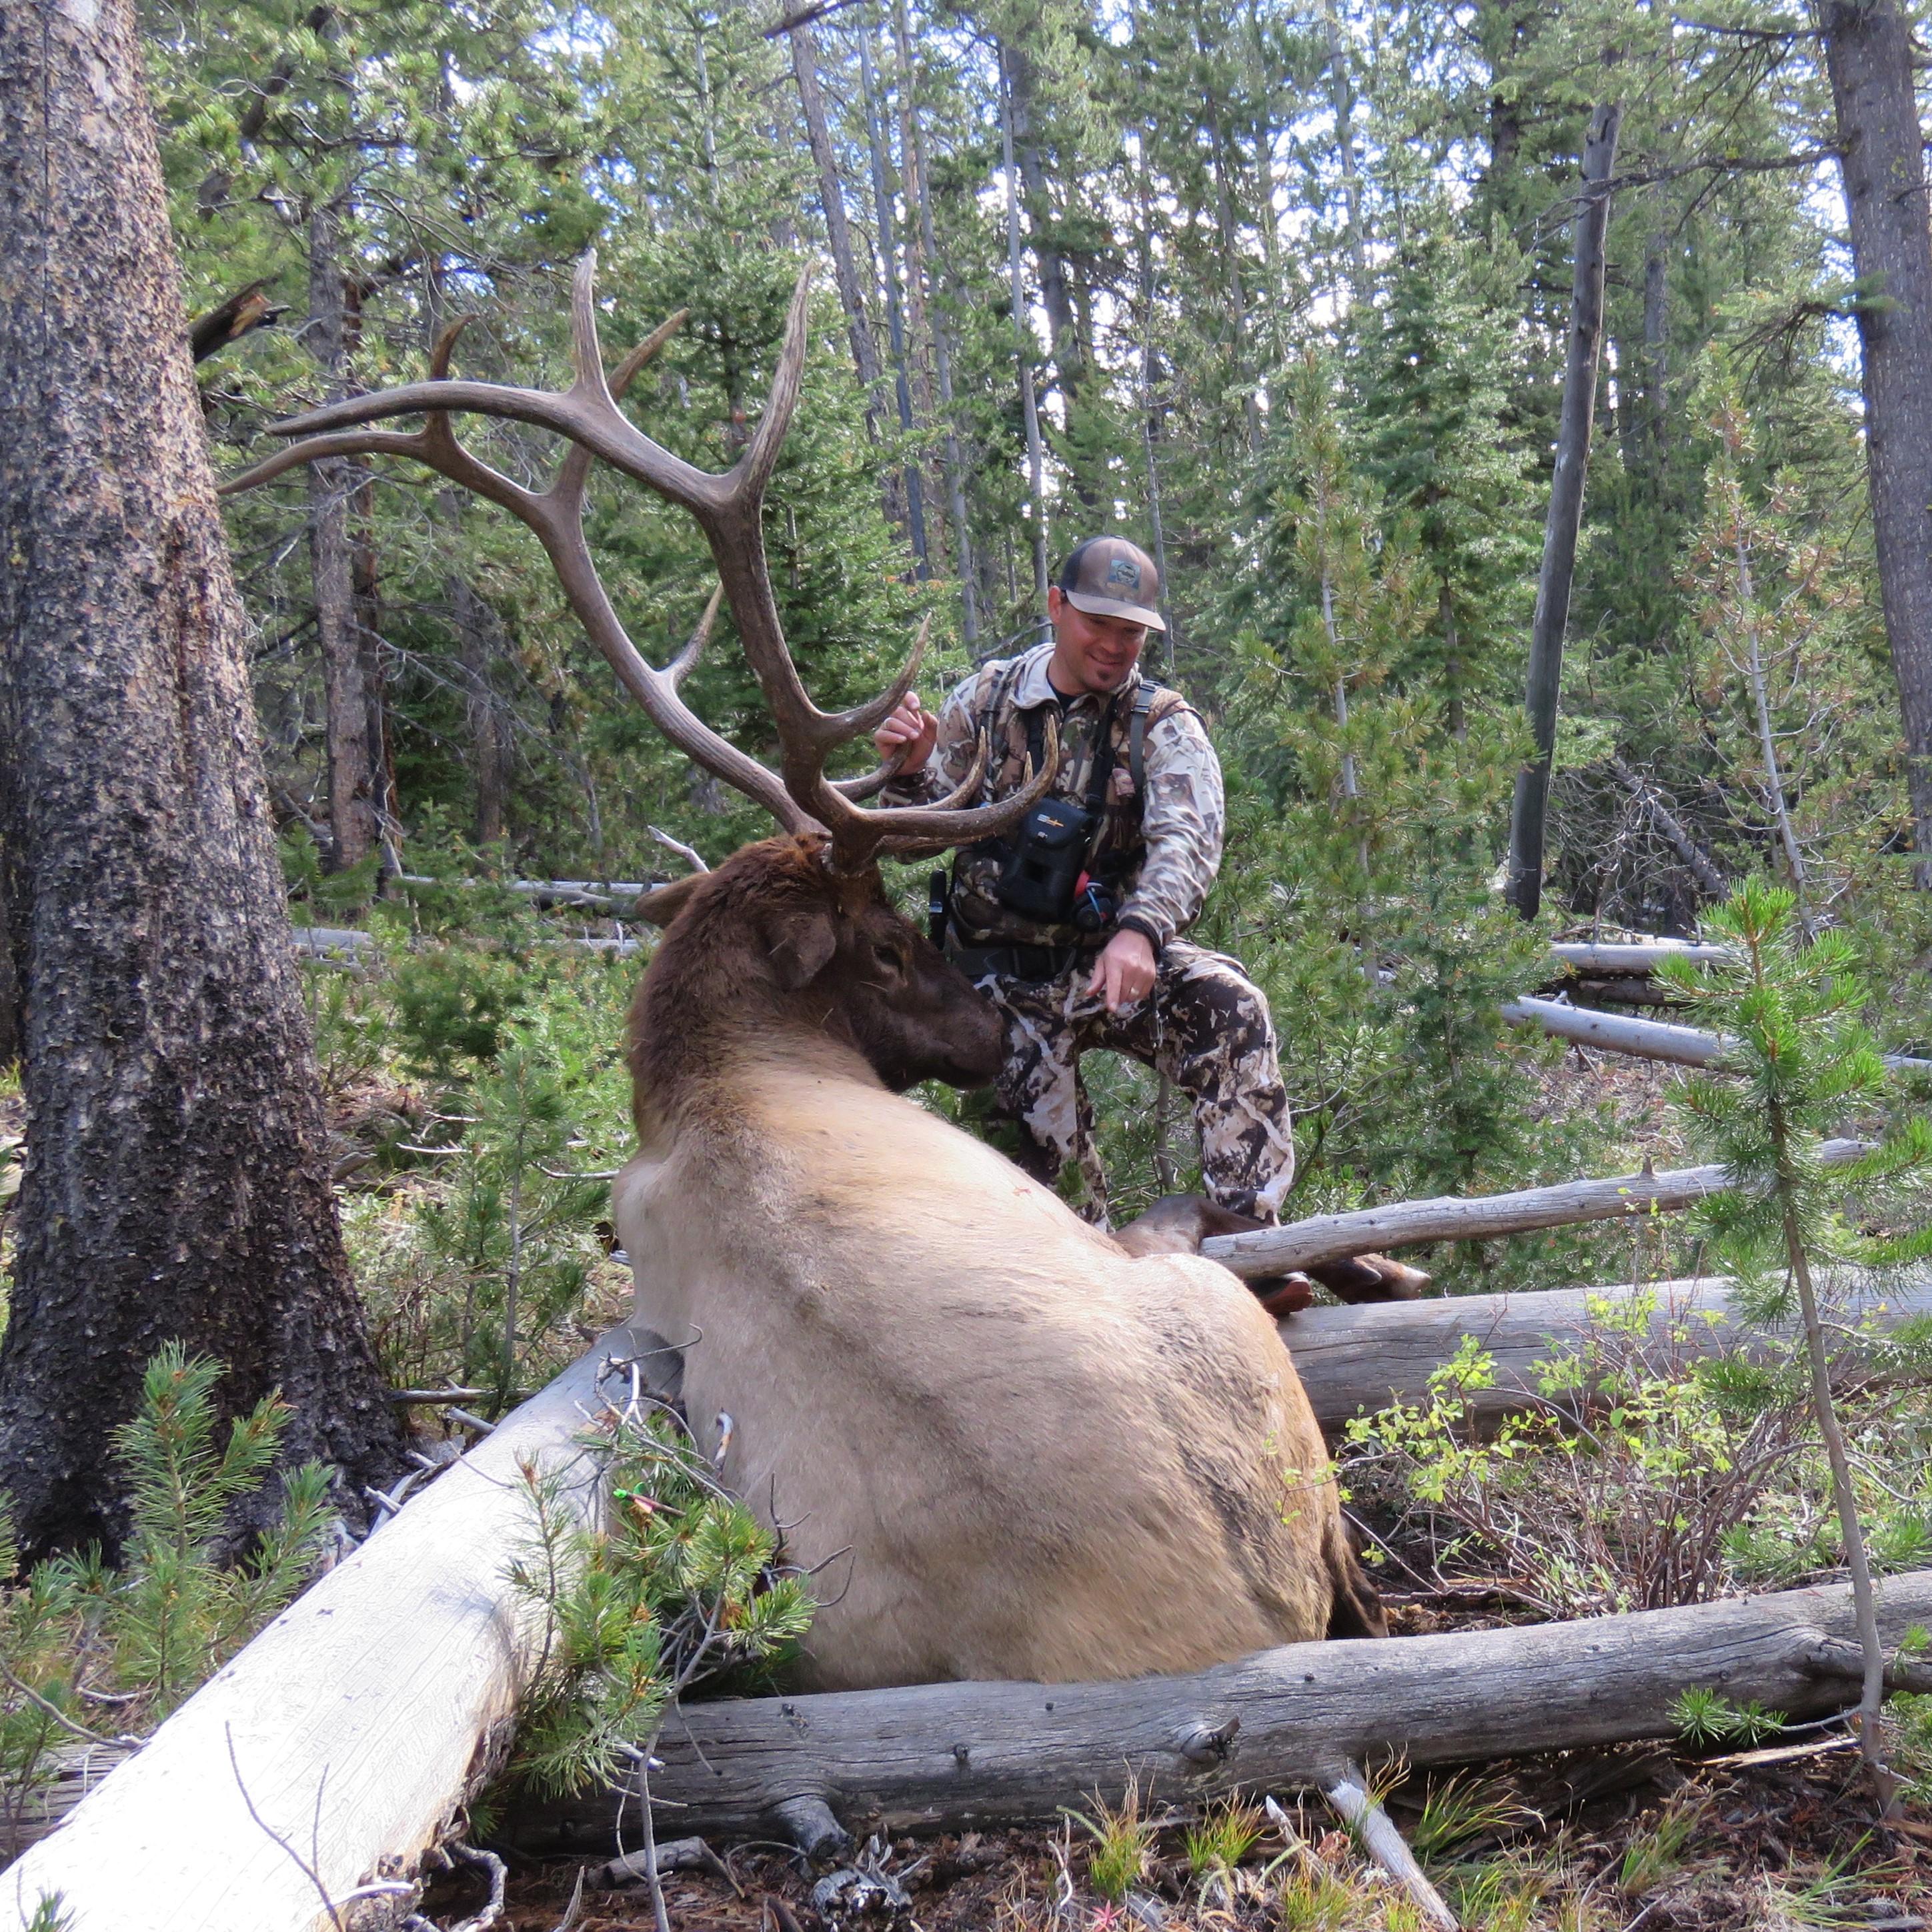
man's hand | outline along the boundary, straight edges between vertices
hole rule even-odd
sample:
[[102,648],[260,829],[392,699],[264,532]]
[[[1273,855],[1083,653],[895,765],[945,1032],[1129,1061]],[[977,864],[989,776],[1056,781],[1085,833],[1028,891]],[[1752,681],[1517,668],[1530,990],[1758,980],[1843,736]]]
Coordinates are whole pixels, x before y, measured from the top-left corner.
[[917,692],[909,692],[874,734],[874,742],[881,762],[892,764],[896,775],[906,776],[924,768],[936,744],[938,723],[936,716],[925,712]]
[[1144,999],[1151,992],[1156,981],[1156,957],[1153,945],[1145,934],[1136,928],[1123,928],[1117,931],[1099,955],[1086,990],[1089,994],[1102,993],[1108,1010],[1112,1013]]

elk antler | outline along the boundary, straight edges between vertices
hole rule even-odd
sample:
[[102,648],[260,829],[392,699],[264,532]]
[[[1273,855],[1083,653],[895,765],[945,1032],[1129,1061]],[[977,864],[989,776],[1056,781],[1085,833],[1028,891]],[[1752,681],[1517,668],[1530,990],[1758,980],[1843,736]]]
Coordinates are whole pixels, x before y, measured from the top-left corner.
[[[1041,764],[1012,797],[992,806],[967,806],[984,776],[989,752],[983,733],[965,780],[936,805],[863,809],[856,801],[879,790],[892,775],[888,767],[845,782],[826,778],[825,761],[837,746],[878,727],[910,688],[924,652],[929,618],[900,674],[880,696],[839,712],[822,712],[806,693],[784,640],[765,559],[761,515],[764,495],[797,400],[806,351],[809,268],[796,286],[772,386],[756,432],[736,465],[721,476],[687,464],[638,430],[619,410],[616,399],[684,318],[680,311],[636,349],[607,382],[596,330],[593,250],[581,259],[574,276],[572,308],[574,380],[568,390],[554,392],[448,378],[448,360],[462,323],[446,330],[434,347],[430,380],[345,399],[270,426],[272,433],[302,439],[224,486],[230,493],[254,486],[302,461],[359,452],[407,455],[512,512],[538,536],[579,622],[662,731],[697,762],[764,806],[789,832],[820,828],[830,834],[834,863],[854,870],[880,854],[909,856],[995,835],[1016,821],[1046,789],[1058,765],[1058,722],[1050,718]],[[650,666],[626,635],[597,574],[581,527],[584,490],[593,454],[691,512],[705,535],[743,646],[778,734],[782,778],[706,727],[685,704],[676,688],[708,634],[716,597],[689,645],[664,672]],[[483,463],[458,444],[448,418],[457,410],[526,422],[566,436],[572,446],[547,491],[531,493]],[[350,426],[420,411],[424,427],[410,434]]]

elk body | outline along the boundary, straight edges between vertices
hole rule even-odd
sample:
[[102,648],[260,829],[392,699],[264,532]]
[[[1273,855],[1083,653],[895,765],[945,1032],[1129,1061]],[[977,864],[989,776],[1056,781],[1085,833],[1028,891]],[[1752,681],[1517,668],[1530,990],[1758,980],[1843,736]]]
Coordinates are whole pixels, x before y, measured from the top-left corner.
[[[964,1677],[1070,1679],[1191,1670],[1274,1644],[1330,1634],[1380,1634],[1381,1615],[1348,1549],[1323,1441],[1275,1325],[1232,1274],[1192,1256],[1132,1256],[992,1150],[902,1094],[922,1079],[979,1084],[997,1069],[998,1018],[884,897],[875,857],[926,854],[998,831],[1043,790],[1058,758],[1051,729],[1041,770],[1015,800],[974,806],[986,758],[940,806],[866,809],[886,773],[840,784],[824,775],[829,752],[886,716],[916,675],[920,652],[882,697],[838,715],[813,706],[786,651],[763,558],[759,504],[796,392],[805,344],[802,282],[764,418],[739,465],[722,478],[686,466],[637,430],[614,402],[660,335],[604,383],[586,262],[575,290],[576,383],[562,394],[441,380],[338,403],[285,428],[322,430],[239,481],[254,482],[309,456],[382,450],[413,456],[514,511],[543,540],[579,620],[659,726],[693,758],[770,808],[786,832],[656,896],[651,916],[668,924],[632,1010],[638,1152],[614,1185],[615,1220],[635,1273],[638,1321],[684,1348],[683,1397],[693,1428],[731,1485],[783,1535],[788,1559],[817,1572],[821,1605],[807,1641],[806,1675],[824,1688]],[[618,624],[584,544],[580,498],[592,452],[688,508],[706,532],[743,646],[772,712],[783,752],[782,779],[710,731],[677,694],[711,619],[668,671],[646,664]],[[459,448],[447,424],[451,409],[509,416],[560,431],[573,443],[548,491],[527,492]],[[415,435],[340,427],[413,410],[428,412]]]

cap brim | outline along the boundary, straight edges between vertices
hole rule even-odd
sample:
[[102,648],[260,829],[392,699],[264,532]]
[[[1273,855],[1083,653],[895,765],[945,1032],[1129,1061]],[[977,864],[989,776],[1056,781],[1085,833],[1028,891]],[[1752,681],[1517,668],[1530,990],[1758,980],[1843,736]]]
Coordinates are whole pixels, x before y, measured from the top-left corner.
[[1165,622],[1157,610],[1121,601],[1064,590],[1061,592],[1069,603],[1088,614],[1116,617],[1143,626],[1154,631],[1165,632]]

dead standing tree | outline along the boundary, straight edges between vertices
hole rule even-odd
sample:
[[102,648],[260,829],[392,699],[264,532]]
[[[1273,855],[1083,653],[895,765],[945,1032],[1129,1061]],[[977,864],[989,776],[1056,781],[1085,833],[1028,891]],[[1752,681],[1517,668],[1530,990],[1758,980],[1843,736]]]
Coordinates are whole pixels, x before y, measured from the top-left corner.
[[224,1401],[244,1408],[278,1387],[293,1410],[284,1449],[379,1480],[400,1460],[398,1422],[382,1394],[335,1221],[320,1107],[247,681],[246,634],[207,462],[153,129],[129,0],[93,6],[20,5],[0,10],[0,248],[16,270],[0,285],[0,830],[6,912],[26,1016],[22,1049],[29,1154],[21,1196],[10,1316],[0,1355],[0,1472],[30,1551],[115,1538],[119,1503],[104,1450],[108,1429],[133,1411],[144,1362],[171,1336],[227,1364]]
[[1594,109],[1583,150],[1582,190],[1574,226],[1571,317],[1558,435],[1532,641],[1526,701],[1535,746],[1533,761],[1518,773],[1513,808],[1508,872],[1509,899],[1524,918],[1533,918],[1540,906],[1547,805],[1554,748],[1564,641],[1580,526],[1602,334],[1605,248],[1621,106],[1610,102]]

